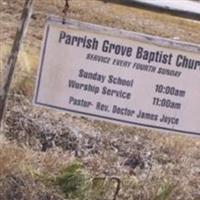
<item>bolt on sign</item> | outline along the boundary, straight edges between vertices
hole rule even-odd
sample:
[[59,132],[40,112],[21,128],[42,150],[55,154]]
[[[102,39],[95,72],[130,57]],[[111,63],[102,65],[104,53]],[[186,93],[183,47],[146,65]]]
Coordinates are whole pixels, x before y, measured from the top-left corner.
[[68,19],[64,25],[62,19],[54,18],[49,18],[46,27],[35,95],[34,103],[38,105],[44,106],[104,120],[136,126],[200,135],[200,45],[179,42],[137,33],[90,24]]

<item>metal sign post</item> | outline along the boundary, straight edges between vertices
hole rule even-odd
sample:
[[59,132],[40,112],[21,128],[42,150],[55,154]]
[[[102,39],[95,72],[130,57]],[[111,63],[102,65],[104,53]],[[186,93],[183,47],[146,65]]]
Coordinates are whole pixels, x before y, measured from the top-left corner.
[[16,33],[16,34],[12,48],[11,52],[5,67],[6,71],[5,79],[1,88],[0,95],[0,126],[1,126],[5,109],[8,93],[12,79],[13,75],[17,60],[18,55],[23,38],[24,35],[28,26],[28,24],[31,14],[33,2],[35,0],[26,0],[24,6],[21,17],[21,21]]

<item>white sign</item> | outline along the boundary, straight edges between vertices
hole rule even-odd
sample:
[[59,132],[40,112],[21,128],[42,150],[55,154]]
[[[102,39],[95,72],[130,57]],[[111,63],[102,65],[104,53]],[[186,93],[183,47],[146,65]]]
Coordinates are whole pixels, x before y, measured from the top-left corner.
[[100,118],[106,120],[150,128],[157,128],[165,130],[200,135],[200,46],[163,39],[147,35],[124,31],[80,22],[72,20],[67,20],[65,26],[60,19],[52,18],[48,20],[46,28],[35,96],[35,104],[54,108],[83,115]]

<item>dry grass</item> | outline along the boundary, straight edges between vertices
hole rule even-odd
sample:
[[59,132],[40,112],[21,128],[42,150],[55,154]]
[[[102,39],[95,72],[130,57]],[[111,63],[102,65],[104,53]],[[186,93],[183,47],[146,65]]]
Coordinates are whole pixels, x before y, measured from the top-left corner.
[[[85,169],[89,172],[91,177],[100,176],[110,177],[115,176],[120,177],[122,184],[118,199],[121,200],[130,200],[134,199],[149,200],[153,199],[158,200],[175,200],[177,199],[186,200],[190,199],[197,200],[200,194],[199,169],[200,164],[199,149],[200,144],[199,140],[183,136],[163,135],[142,129],[138,129],[123,127],[106,123],[101,123],[97,121],[92,124],[89,120],[76,118],[70,116],[34,108],[28,108],[29,112],[25,109],[31,105],[26,101],[18,103],[19,97],[15,98],[15,105],[10,105],[10,110],[8,114],[9,121],[7,122],[8,130],[14,130],[19,135],[13,136],[12,142],[8,142],[5,138],[1,139],[0,150],[0,190],[2,192],[4,200],[7,195],[13,193],[16,199],[32,200],[41,199],[35,194],[40,194],[42,196],[53,195],[57,197],[60,192],[53,190],[48,181],[50,177],[56,177],[61,169],[65,168],[74,159],[72,155],[77,151],[78,157],[84,165]],[[27,141],[36,141],[38,132],[32,132],[33,125],[24,118],[25,115],[27,119],[32,119],[34,123],[40,127],[41,123],[46,123],[47,130],[43,129],[45,132],[54,125],[55,132],[59,133],[63,129],[63,137],[65,130],[64,125],[78,128],[78,140],[80,144],[90,135],[85,147],[85,145],[68,150],[62,149],[62,140],[57,148],[53,146],[49,148],[47,152],[41,152],[35,145],[39,142],[33,142],[31,147],[28,145]],[[6,130],[5,136],[11,136]],[[105,190],[103,190],[102,196],[111,194],[105,194]],[[12,116],[15,123],[10,123]],[[88,151],[92,147],[96,151]],[[71,133],[76,137],[77,133]],[[63,121],[60,125],[58,121]],[[24,197],[20,196],[23,192]],[[23,108],[18,107],[23,105]]]
[[62,169],[74,160],[69,154],[56,151],[45,153],[37,152],[33,151],[28,148],[24,147],[20,147],[16,144],[8,142],[4,139],[1,139],[0,146],[0,194],[0,200],[9,200],[13,199],[22,200],[35,200],[44,199],[52,196],[51,199],[56,200],[63,199],[59,191],[54,188],[44,184],[43,181],[39,180],[37,176],[43,176],[46,174],[53,177]]
[[[115,176],[120,177],[122,183],[120,192],[118,196],[118,200],[200,200],[200,139],[186,136],[163,134],[158,132],[115,125],[108,123],[88,120],[84,118],[77,118],[65,114],[34,107],[31,102],[36,75],[36,70],[39,57],[39,51],[46,17],[49,13],[60,15],[63,5],[63,1],[35,0],[34,18],[31,21],[29,29],[18,60],[17,68],[9,97],[9,101],[4,130],[0,135],[0,200],[44,200],[48,199],[55,200],[63,200],[64,196],[59,188],[54,189],[49,183],[44,181],[40,177],[57,177],[59,171],[67,166],[74,158],[74,154],[83,163],[86,171],[90,173],[90,177],[101,176],[111,177]],[[200,24],[180,18],[127,6],[95,0],[71,0],[70,4],[69,17],[89,22],[135,31],[171,38],[177,37],[181,40],[200,44]],[[3,69],[14,35],[16,26],[19,19],[22,1],[2,0],[0,4],[1,17],[0,42],[0,58],[1,78]],[[55,140],[51,139],[49,148],[45,152],[41,152],[39,134],[63,138],[55,148]],[[71,127],[71,136],[76,139],[68,146],[65,140],[69,139],[66,127]],[[102,200],[104,195],[112,196],[108,190],[108,194],[102,194]],[[2,2],[9,3],[3,6]],[[106,187],[110,183],[104,183]],[[73,148],[69,148],[74,143]]]
[[[132,31],[141,32],[153,35],[165,37],[170,38],[178,37],[180,40],[200,44],[200,34],[199,36],[200,23],[192,23],[192,21],[183,19],[183,18],[171,16],[166,14],[158,13],[153,12],[136,8],[129,6],[111,3],[115,1],[106,1],[109,3],[104,3],[101,1],[98,2],[94,0],[87,0],[83,1],[75,1],[71,3],[71,11],[70,15],[74,18],[81,19],[86,21],[109,26],[114,27],[121,28]],[[87,10],[85,9],[87,6]]]

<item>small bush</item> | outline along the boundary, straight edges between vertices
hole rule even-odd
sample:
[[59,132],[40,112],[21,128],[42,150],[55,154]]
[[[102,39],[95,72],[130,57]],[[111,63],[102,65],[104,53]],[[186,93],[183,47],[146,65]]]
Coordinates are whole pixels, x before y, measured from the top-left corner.
[[169,200],[172,193],[173,187],[170,183],[165,181],[159,188],[155,198],[153,199],[156,200]]
[[89,178],[84,171],[82,165],[79,163],[73,163],[61,171],[61,174],[57,177],[56,178],[56,184],[60,187],[62,191],[68,199],[72,200],[73,199],[82,199],[80,200],[86,199],[87,196],[90,189],[90,183]]

